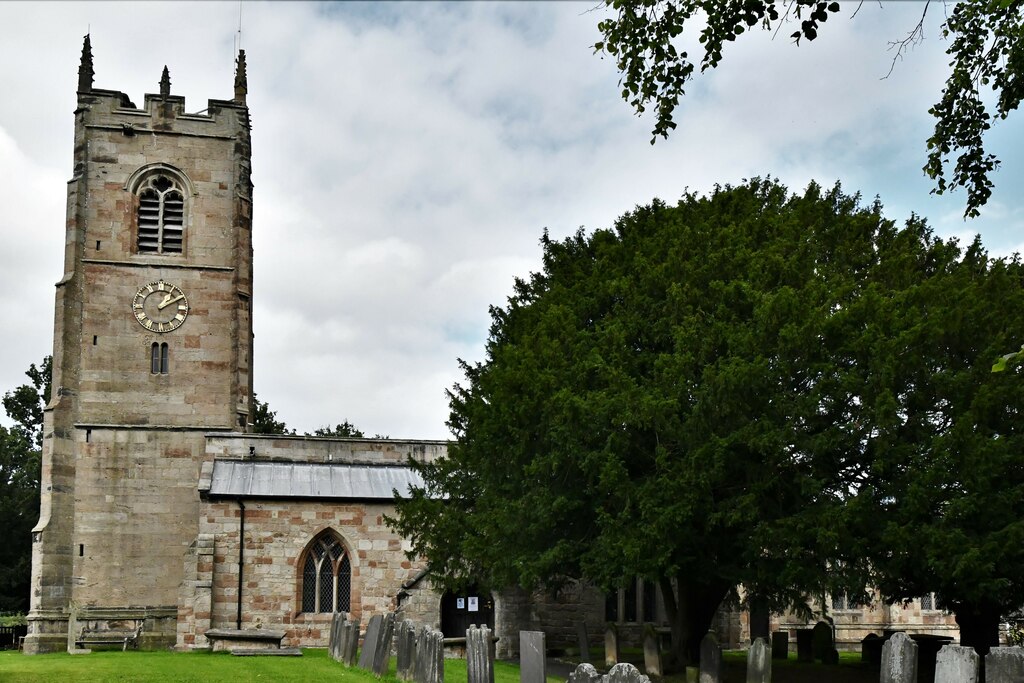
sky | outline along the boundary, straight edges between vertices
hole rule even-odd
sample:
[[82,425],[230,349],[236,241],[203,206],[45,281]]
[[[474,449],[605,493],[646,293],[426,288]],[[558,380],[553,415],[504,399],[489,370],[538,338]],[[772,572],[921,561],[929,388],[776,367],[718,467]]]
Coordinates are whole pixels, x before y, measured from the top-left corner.
[[[992,255],[1010,255],[1024,246],[1024,161],[1014,153],[1024,147],[1021,115],[996,124],[986,142],[1002,160],[993,197],[978,219],[964,221],[965,192],[936,197],[921,170],[932,125],[927,109],[938,100],[949,66],[940,29],[944,7],[933,2],[926,16],[925,39],[894,66],[889,42],[905,36],[925,9],[922,2],[865,3],[855,18],[849,1],[810,44],[756,31],[727,46],[721,66],[691,82],[670,138],[650,145],[653,118],[635,115],[621,98],[614,61],[594,54],[598,22],[609,15],[593,1],[573,2],[426,2],[360,3],[240,2],[112,3],[0,2],[0,312],[0,392],[26,382],[24,371],[52,351],[54,285],[62,276],[66,189],[72,170],[73,113],[82,37],[91,34],[97,88],[123,91],[137,104],[154,91],[167,64],[174,94],[186,96],[186,111],[202,111],[208,99],[231,99],[236,45],[246,49],[253,150],[255,391],[288,426],[301,432],[348,420],[368,434],[404,439],[449,439],[446,390],[462,379],[458,360],[483,361],[492,305],[503,306],[516,279],[540,268],[540,237],[546,228],[554,238],[606,227],[635,206],[757,176],[774,176],[797,193],[813,180],[883,201],[886,216],[902,223],[912,212],[926,217],[938,235],[969,240],[977,233]],[[688,32],[682,38],[697,55],[696,37]]]

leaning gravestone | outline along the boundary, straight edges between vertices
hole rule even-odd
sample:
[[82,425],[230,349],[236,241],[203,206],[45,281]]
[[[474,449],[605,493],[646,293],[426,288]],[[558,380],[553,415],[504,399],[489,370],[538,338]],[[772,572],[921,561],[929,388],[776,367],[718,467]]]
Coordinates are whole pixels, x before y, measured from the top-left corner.
[[374,655],[372,670],[375,675],[380,677],[386,674],[390,663],[394,626],[395,613],[391,612],[385,615],[382,623],[379,637],[377,640]]
[[771,642],[771,647],[772,659],[784,660],[788,659],[789,641],[789,635],[788,631],[777,631],[772,633]]
[[747,675],[746,679],[747,683],[771,683],[772,671],[772,665],[770,649],[764,639],[760,638],[755,639],[748,652],[747,663]]
[[1024,648],[1017,646],[992,648],[985,658],[986,683],[1019,683],[1024,680]]
[[353,666],[356,664],[358,643],[359,639],[359,622],[347,622],[342,626],[341,661],[348,666]]
[[834,648],[832,625],[824,621],[820,621],[813,627],[812,638],[812,649],[813,659],[823,663],[827,663]]
[[396,678],[407,681],[412,679],[416,648],[416,634],[414,625],[410,622],[403,620],[396,628]]
[[607,623],[604,637],[605,651],[605,667],[612,667],[617,664],[620,656],[619,649],[617,628],[614,623]]
[[652,625],[648,624],[644,629],[643,648],[644,655],[645,671],[648,676],[663,676],[663,670],[659,639],[657,633]]
[[345,613],[334,612],[332,616],[329,634],[328,647],[329,656],[336,661],[340,661],[340,641],[342,628],[345,622]]
[[603,679],[603,683],[651,683],[649,677],[640,673],[636,667],[628,663],[619,663],[612,667]]
[[979,657],[973,648],[947,644],[938,653],[936,660],[934,683],[979,683]]
[[701,641],[699,655],[700,659],[699,664],[699,683],[721,683],[722,677],[722,660],[721,649],[714,633],[708,632]]
[[363,637],[363,644],[359,656],[358,663],[358,667],[367,670],[372,670],[377,647],[381,634],[381,629],[383,622],[383,616],[379,614],[375,614],[370,618],[366,632]]
[[902,632],[897,632],[884,643],[882,650],[882,658],[880,678],[880,683],[915,683],[917,678],[917,644]]
[[591,658],[590,653],[588,633],[585,620],[578,622],[576,627],[579,650],[579,654],[581,663],[589,663]]
[[471,626],[466,633],[467,683],[494,683],[493,660],[493,651],[491,647],[491,633],[489,628],[483,627]]
[[569,676],[566,683],[599,683],[603,677],[597,671],[594,666],[588,663],[581,663],[576,668]]
[[546,667],[546,656],[545,633],[540,631],[520,631],[520,683],[546,683],[547,672]]

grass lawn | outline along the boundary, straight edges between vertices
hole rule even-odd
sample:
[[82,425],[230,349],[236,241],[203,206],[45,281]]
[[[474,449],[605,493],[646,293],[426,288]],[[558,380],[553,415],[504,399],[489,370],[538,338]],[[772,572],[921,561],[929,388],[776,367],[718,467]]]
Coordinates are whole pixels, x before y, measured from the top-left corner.
[[[85,655],[54,654],[27,656],[15,651],[0,652],[0,681],[7,683],[136,683],[246,683],[250,681],[294,682],[325,681],[343,681],[347,683],[398,683],[393,675],[378,679],[368,672],[355,668],[348,668],[330,659],[324,649],[306,649],[303,657],[235,657],[225,653],[195,653],[98,651]],[[445,683],[467,683],[466,665],[464,660],[445,660]],[[495,662],[495,683],[519,683],[519,670],[517,666],[503,662]],[[560,679],[549,678],[549,683],[560,683]],[[392,658],[391,672],[395,665]]]

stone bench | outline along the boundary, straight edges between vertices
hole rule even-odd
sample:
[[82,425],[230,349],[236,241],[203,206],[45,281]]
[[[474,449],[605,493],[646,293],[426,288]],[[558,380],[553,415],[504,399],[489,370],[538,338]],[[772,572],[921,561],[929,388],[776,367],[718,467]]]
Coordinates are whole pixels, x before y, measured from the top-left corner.
[[75,644],[84,648],[89,646],[108,645],[121,645],[124,652],[130,644],[134,649],[138,649],[138,642],[142,632],[142,624],[133,630],[96,630],[84,627],[76,639]]
[[204,635],[211,644],[213,652],[243,650],[251,651],[258,650],[280,650],[282,638],[286,635],[285,631],[281,631],[257,629],[208,629]]

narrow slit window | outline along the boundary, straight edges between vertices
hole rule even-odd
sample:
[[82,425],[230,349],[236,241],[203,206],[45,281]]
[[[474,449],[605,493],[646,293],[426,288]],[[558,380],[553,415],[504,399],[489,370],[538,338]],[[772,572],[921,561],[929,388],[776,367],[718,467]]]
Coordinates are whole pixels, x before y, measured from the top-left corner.
[[137,236],[137,248],[140,253],[178,254],[183,253],[185,204],[183,191],[177,182],[167,175],[157,174],[148,179],[138,193]]
[[169,347],[167,343],[160,343],[154,342],[151,346],[151,374],[168,374],[169,368]]

